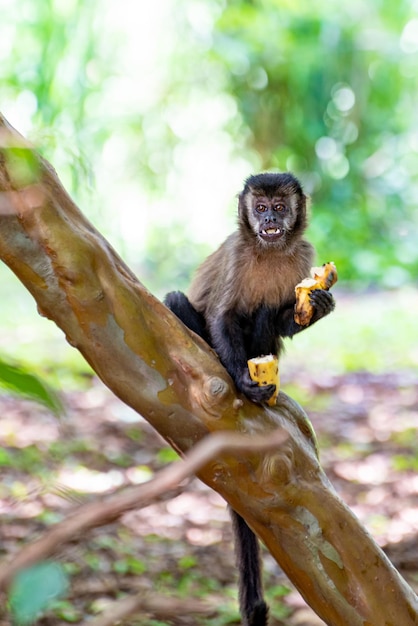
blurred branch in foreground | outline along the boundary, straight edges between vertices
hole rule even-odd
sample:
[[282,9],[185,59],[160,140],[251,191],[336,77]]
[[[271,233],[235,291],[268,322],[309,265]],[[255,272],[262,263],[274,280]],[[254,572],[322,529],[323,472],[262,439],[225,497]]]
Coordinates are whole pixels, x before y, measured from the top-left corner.
[[6,588],[17,572],[49,557],[66,542],[83,532],[113,522],[129,510],[143,508],[157,501],[174,497],[178,492],[181,483],[195,474],[205,465],[219,456],[226,453],[237,455],[238,452],[265,451],[276,448],[287,439],[288,434],[280,429],[267,436],[250,437],[231,432],[217,432],[199,441],[187,454],[184,460],[170,465],[159,472],[155,477],[144,484],[125,490],[118,490],[110,496],[91,502],[79,507],[63,521],[55,525],[39,539],[26,546],[8,562],[0,566],[0,588]]

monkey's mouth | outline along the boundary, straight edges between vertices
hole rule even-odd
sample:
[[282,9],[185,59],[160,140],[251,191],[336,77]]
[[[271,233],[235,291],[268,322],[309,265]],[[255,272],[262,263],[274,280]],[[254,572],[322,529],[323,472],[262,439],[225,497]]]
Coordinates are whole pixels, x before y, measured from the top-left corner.
[[274,227],[270,227],[265,229],[260,230],[259,234],[263,240],[272,241],[279,239],[284,235],[285,231],[283,228]]

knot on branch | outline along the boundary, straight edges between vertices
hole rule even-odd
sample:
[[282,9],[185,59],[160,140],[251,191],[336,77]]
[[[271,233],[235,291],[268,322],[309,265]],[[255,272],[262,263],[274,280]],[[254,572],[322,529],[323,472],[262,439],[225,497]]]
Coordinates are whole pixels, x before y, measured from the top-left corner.
[[204,377],[203,385],[194,387],[193,399],[208,413],[213,416],[221,417],[220,406],[226,399],[231,392],[231,388],[225,380],[217,376]]
[[294,479],[295,473],[295,458],[294,451],[291,444],[283,443],[278,450],[263,457],[260,464],[258,477],[260,481],[278,481],[282,484],[285,485],[289,483]]
[[211,376],[205,381],[204,388],[204,392],[208,399],[216,401],[222,400],[228,392],[229,388],[226,381],[216,376]]

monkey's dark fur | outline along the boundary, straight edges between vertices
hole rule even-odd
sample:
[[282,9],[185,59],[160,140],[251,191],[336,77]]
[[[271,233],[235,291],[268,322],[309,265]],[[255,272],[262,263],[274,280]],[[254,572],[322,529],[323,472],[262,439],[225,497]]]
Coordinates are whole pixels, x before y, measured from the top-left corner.
[[[247,359],[273,353],[279,354],[283,346],[282,337],[290,337],[304,329],[294,321],[295,286],[309,275],[315,250],[302,236],[307,226],[306,199],[298,180],[290,173],[264,173],[247,178],[238,203],[238,228],[199,268],[189,290],[188,297],[179,291],[166,295],[165,303],[188,327],[206,340],[216,351],[221,361],[232,377],[238,389],[254,402],[261,403],[267,401],[274,391],[274,385],[260,387],[249,378]],[[231,509],[236,545],[237,559],[240,575],[240,607],[244,626],[266,626],[268,607],[263,600],[258,540],[243,519]],[[325,290],[314,290],[311,295],[314,312],[310,325],[334,310],[333,296]]]

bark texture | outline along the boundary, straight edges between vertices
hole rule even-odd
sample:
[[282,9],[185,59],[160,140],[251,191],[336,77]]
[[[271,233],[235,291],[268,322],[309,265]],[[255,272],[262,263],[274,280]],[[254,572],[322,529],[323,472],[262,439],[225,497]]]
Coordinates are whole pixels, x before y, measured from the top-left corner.
[[204,467],[197,475],[223,496],[248,522],[313,609],[329,626],[410,626],[418,623],[418,605],[416,596],[330,485],[318,462],[314,437],[309,421],[301,408],[285,394],[280,392],[276,408],[262,408],[237,395],[230,378],[208,346],[190,332],[154,297],[144,288],[114,250],[85,218],[62,187],[53,168],[0,116],[0,257],[13,271],[36,300],[40,314],[54,321],[63,331],[68,341],[81,352],[107,386],[125,402],[146,418],[177,451],[185,452],[209,432],[225,430],[265,435],[281,427],[287,434],[287,439],[276,451],[250,452],[238,458],[232,454],[224,454]]

